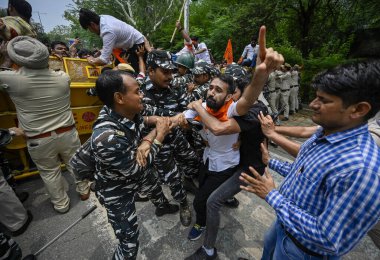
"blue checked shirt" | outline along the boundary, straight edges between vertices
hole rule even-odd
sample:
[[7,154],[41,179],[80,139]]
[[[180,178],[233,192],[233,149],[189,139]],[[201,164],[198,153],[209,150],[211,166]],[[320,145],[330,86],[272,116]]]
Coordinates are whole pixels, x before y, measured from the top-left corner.
[[281,162],[274,159],[270,160],[269,167],[285,177],[284,181],[279,190],[274,189],[267,195],[266,200],[275,210],[278,218],[288,232],[292,234],[301,244],[314,252],[324,255],[333,255],[340,256],[350,251],[374,224],[378,222],[380,215],[380,150],[369,134],[367,124],[359,127],[336,133],[324,137],[322,127],[303,144],[297,157],[293,163]]

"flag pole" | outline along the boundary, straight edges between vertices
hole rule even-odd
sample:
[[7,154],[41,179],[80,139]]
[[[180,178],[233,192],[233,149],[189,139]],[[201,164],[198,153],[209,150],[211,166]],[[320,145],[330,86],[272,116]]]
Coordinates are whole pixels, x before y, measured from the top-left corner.
[[[188,0],[184,0],[181,10],[179,17],[178,21],[179,19],[179,21],[181,20],[184,8],[187,1]],[[177,27],[175,27],[175,28],[172,35],[172,36],[170,41],[171,45],[174,39],[174,37],[177,31]]]

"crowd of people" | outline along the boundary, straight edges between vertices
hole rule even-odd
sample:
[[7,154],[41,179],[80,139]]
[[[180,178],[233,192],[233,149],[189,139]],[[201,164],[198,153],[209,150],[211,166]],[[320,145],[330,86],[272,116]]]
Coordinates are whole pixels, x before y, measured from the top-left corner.
[[[79,22],[82,28],[99,35],[104,43],[100,51],[77,50],[79,38],[68,47],[65,42],[53,41],[49,48],[36,39],[30,27],[31,7],[25,0],[9,0],[8,16],[0,19],[0,30],[3,40],[2,65],[10,68],[0,73],[0,89],[9,95],[16,107],[19,126],[10,130],[13,135],[25,135],[29,153],[41,176],[55,211],[62,214],[70,211],[70,199],[64,188],[61,166],[61,160],[73,177],[81,200],[88,200],[92,189],[100,203],[106,208],[108,219],[119,242],[112,259],[136,259],[139,246],[139,232],[135,202],[149,200],[154,204],[156,217],[179,213],[179,220],[184,227],[190,226],[187,238],[191,241],[197,240],[204,235],[203,245],[186,259],[217,259],[216,241],[220,222],[220,208],[224,206],[235,208],[240,204],[234,196],[242,190],[253,193],[265,200],[275,210],[276,220],[266,234],[262,259],[338,259],[352,249],[367,232],[380,248],[380,161],[379,138],[380,62],[373,59],[340,66],[317,75],[312,84],[317,96],[310,104],[313,114],[311,119],[319,126],[307,128],[279,126],[279,114],[283,113],[282,122],[299,110],[298,93],[300,82],[299,66],[286,64],[282,55],[266,45],[266,28],[262,26],[257,37],[253,37],[238,62],[221,69],[213,65],[207,45],[196,36],[190,37],[178,21],[176,26],[184,38],[184,48],[175,54],[161,49],[154,49],[143,34],[131,26],[109,15],[99,15],[87,9],[80,9]],[[89,94],[97,96],[104,104],[94,125],[91,137],[81,146],[70,106],[70,78],[65,72],[49,70],[49,56],[85,58],[92,66],[105,66]],[[24,232],[33,218],[6,183],[2,173],[0,177],[1,222],[9,231],[0,234],[0,259],[21,259],[21,251],[9,235],[16,236]],[[278,144],[295,157],[293,164],[270,158],[267,146],[268,139]],[[286,178],[277,189],[267,166]],[[284,135],[310,138],[301,146],[289,140]],[[162,188],[163,183],[168,186],[175,203],[170,203]],[[186,196],[189,192],[195,195],[193,202]],[[111,68],[111,59],[116,66]]]

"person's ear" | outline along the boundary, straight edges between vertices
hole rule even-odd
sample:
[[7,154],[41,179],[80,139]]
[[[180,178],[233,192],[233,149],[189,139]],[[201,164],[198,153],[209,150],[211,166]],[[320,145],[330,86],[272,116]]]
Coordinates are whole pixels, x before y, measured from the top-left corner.
[[154,70],[154,69],[150,67],[148,70],[148,75],[151,76],[153,74]]
[[114,95],[114,102],[120,105],[122,105],[124,102],[124,98],[123,100],[124,95],[120,92],[115,92]]
[[228,102],[233,96],[233,94],[227,94],[225,101],[226,102]]
[[352,119],[356,119],[365,117],[370,111],[372,107],[371,106],[368,102],[360,102],[352,106],[352,110],[350,115]]

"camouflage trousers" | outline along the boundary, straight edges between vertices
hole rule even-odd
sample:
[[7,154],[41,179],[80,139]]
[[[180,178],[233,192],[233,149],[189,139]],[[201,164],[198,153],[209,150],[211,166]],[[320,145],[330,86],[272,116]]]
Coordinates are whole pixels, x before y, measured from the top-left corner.
[[168,202],[155,176],[153,168],[148,168],[136,182],[132,183],[126,183],[126,181],[120,184],[120,181],[105,181],[103,186],[101,180],[97,180],[96,186],[97,191],[96,193],[99,200],[107,210],[108,221],[112,226],[116,236],[120,243],[119,244],[114,252],[113,259],[117,260],[132,259],[136,259],[138,251],[139,243],[138,239],[139,233],[134,197],[136,192],[140,192],[147,195],[150,200],[156,207],[168,203]]
[[170,134],[169,139],[164,144],[155,159],[154,164],[161,182],[168,184],[170,188],[172,197],[178,202],[183,202],[186,198],[186,193],[183,187],[183,176],[190,177],[196,177],[198,173],[199,158],[184,136],[182,132],[178,130],[174,134]]

